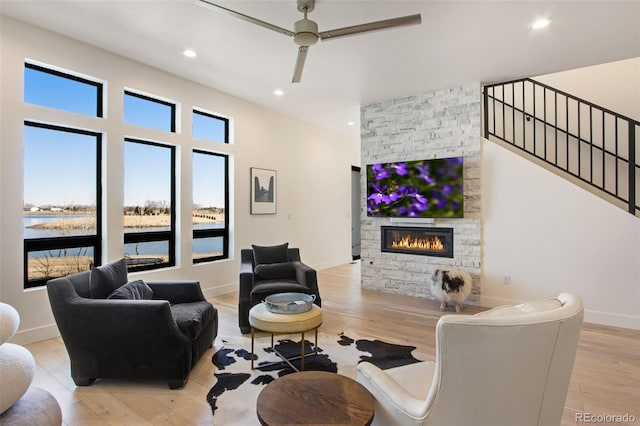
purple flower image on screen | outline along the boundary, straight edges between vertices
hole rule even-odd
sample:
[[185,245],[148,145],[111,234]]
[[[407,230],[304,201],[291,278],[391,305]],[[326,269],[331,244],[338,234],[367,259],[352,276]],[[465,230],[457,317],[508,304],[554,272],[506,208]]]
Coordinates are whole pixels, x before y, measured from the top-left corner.
[[386,194],[387,188],[386,186],[381,187],[381,186],[374,183],[372,187],[374,191],[368,196],[368,200],[372,201],[373,203],[377,205],[381,203],[389,204],[390,200],[390,196]]
[[417,175],[419,179],[423,179],[426,183],[432,184],[436,181],[429,175],[428,167],[427,166],[417,165],[416,168],[419,172],[419,174]]
[[387,217],[445,217],[458,218],[463,217],[463,157],[458,157],[451,158],[371,164],[367,166],[367,212],[368,216]]
[[407,167],[406,163],[399,163],[395,164],[392,164],[390,168],[394,169],[396,174],[400,176],[404,176],[408,174]]
[[392,171],[385,168],[380,165],[374,165],[374,167],[372,171],[375,176],[376,180],[381,180],[387,178],[392,175]]

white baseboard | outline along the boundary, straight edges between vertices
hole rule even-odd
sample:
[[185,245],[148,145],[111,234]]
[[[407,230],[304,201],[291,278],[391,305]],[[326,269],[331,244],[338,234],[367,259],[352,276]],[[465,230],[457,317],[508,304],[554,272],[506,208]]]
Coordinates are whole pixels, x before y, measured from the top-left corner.
[[502,298],[493,297],[489,297],[482,295],[480,297],[480,306],[492,308],[504,305],[512,305],[516,304],[523,303],[522,301]]
[[213,297],[231,293],[237,292],[239,285],[237,281],[233,283],[229,283],[209,288],[203,288],[202,290],[204,295],[206,299]]
[[24,330],[17,331],[8,342],[15,343],[13,344],[25,345],[57,337],[60,335],[57,325],[54,323],[40,327]]
[[[640,330],[640,317],[608,312],[597,311],[585,309],[584,314],[584,322],[616,327]],[[513,300],[501,298],[481,296],[481,305],[487,307],[491,308],[503,305],[511,305],[523,303],[523,300]]]
[[312,265],[309,266],[311,266],[318,271],[321,270],[328,269],[347,264],[353,261],[350,257],[349,259],[335,259],[327,261]]
[[585,310],[584,317],[584,321],[591,323],[616,327],[640,330],[640,317],[636,317],[628,315],[624,315],[612,313],[588,310]]

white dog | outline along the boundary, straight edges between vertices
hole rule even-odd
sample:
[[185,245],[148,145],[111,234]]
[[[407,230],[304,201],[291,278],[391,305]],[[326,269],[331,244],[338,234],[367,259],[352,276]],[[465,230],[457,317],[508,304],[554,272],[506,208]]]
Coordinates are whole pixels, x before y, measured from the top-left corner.
[[441,270],[437,269],[433,274],[431,279],[434,287],[434,293],[437,299],[441,301],[440,310],[444,310],[449,302],[455,305],[456,312],[460,312],[462,303],[468,298],[471,292],[472,284],[472,278],[468,272],[460,269]]

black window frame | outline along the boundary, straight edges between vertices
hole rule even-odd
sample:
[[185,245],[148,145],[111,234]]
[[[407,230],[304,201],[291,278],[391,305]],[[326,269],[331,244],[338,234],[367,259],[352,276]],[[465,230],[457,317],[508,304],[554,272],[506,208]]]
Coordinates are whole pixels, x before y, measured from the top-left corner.
[[176,266],[176,148],[174,145],[159,143],[137,138],[125,137],[124,142],[131,142],[160,147],[169,149],[171,153],[170,163],[171,167],[170,214],[170,229],[166,231],[123,232],[123,253],[124,251],[124,245],[129,244],[164,241],[168,242],[168,262],[148,264],[137,264],[128,258],[127,263],[129,272],[134,272],[152,270]]
[[[201,154],[217,156],[224,158],[224,165],[225,169],[224,178],[224,228],[208,229],[192,229],[192,240],[215,237],[223,237],[223,255],[194,258],[194,254],[192,251],[192,260],[193,264],[196,264],[221,260],[229,258],[229,209],[229,154],[216,153],[204,150],[197,149],[193,149],[193,154]],[[225,135],[229,135],[227,131]]]
[[[92,86],[96,89],[96,112],[95,117],[102,118],[104,117],[104,84],[100,82],[88,79],[71,74],[49,68],[29,62],[25,62],[24,67],[26,68],[63,78],[71,80]],[[64,109],[38,104],[34,104],[63,111],[74,112]]]
[[[170,133],[176,133],[176,125],[177,107],[176,103],[163,100],[150,96],[138,93],[134,91],[125,89],[124,96],[130,96],[138,98],[147,101],[157,103],[162,105],[169,106],[171,110],[171,114]],[[127,123],[134,125],[147,128],[151,128],[150,127],[143,126],[135,123]],[[126,115],[123,111],[123,115],[126,122]],[[158,129],[152,128],[153,130],[163,131]]]
[[97,266],[101,265],[102,253],[102,185],[101,181],[102,173],[102,133],[94,131],[84,130],[65,126],[41,123],[29,120],[24,120],[24,126],[30,126],[52,130],[92,136],[96,137],[96,235],[90,235],[36,238],[23,238],[23,255],[24,289],[40,287],[46,285],[47,281],[56,277],[51,277],[29,280],[29,259],[28,255],[30,252],[63,249],[89,247],[93,247],[93,265]]
[[[194,108],[192,110],[192,114],[195,114],[214,119],[219,120],[224,122],[224,141],[216,141],[212,139],[204,139],[212,142],[216,142],[220,143],[229,144],[229,129],[230,123],[229,125],[230,120],[228,118],[220,116],[210,113]],[[193,135],[193,128],[192,130],[192,137]]]

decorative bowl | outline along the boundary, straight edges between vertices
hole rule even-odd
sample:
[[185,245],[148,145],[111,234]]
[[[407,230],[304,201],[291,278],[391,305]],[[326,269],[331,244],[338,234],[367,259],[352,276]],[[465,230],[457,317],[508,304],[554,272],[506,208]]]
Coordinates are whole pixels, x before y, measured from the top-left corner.
[[267,296],[263,302],[268,310],[273,313],[284,314],[294,314],[306,312],[311,310],[313,302],[315,299],[315,295],[310,295],[302,293],[290,292],[285,293],[280,293],[268,296]]

